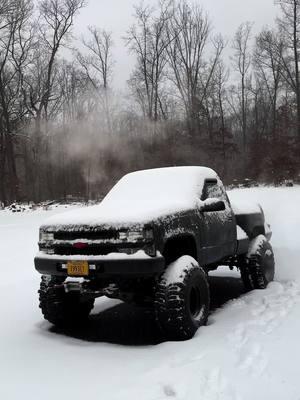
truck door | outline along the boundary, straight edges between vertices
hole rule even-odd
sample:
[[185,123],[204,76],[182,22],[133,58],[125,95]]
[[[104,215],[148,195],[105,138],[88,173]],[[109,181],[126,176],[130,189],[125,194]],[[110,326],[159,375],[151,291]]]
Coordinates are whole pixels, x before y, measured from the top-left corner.
[[201,241],[202,255],[205,264],[210,264],[218,261],[230,255],[234,254],[236,243],[236,224],[234,215],[232,210],[225,190],[220,180],[214,179],[210,179],[205,181],[201,198],[202,201],[211,198],[217,198],[224,202],[225,208],[220,211],[208,211],[202,212],[200,209],[201,231]]

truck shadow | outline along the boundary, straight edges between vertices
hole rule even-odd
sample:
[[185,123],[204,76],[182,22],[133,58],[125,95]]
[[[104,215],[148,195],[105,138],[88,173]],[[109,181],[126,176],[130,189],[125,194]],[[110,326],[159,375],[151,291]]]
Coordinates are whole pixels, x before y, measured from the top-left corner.
[[[88,322],[83,326],[76,328],[62,330],[55,327],[50,328],[51,332],[86,341],[93,342],[103,342],[131,346],[140,346],[160,344],[166,341],[156,322],[153,310],[140,308],[123,303],[121,303],[98,313],[91,315]],[[211,314],[216,309],[223,306],[227,301],[237,298],[245,293],[242,281],[236,277],[230,277],[210,276],[209,280],[211,292]]]

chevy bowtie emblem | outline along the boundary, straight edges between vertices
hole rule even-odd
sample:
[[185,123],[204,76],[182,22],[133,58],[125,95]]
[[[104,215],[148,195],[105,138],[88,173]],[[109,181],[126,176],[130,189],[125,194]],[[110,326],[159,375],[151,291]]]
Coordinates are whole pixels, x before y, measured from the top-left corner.
[[88,247],[88,244],[87,243],[77,242],[78,243],[74,243],[73,246],[75,248],[79,249],[83,249]]

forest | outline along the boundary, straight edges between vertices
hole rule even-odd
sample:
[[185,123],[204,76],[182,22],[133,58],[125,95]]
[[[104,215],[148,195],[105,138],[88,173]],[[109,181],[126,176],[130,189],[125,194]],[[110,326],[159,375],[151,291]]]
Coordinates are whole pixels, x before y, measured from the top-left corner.
[[300,0],[278,0],[274,6],[278,8],[278,16],[272,27],[265,27],[257,34],[251,21],[238,21],[235,36],[227,39],[213,27],[213,21],[199,2],[193,4],[185,0],[160,0],[154,8],[144,2],[133,8],[134,22],[124,34],[123,43],[136,62],[124,90],[117,88],[115,82],[114,35],[100,26],[88,26],[86,34],[75,41],[74,22],[86,2],[82,0],[0,0],[0,207],[16,202],[39,202],[47,200],[64,200],[68,198],[99,199],[125,173],[139,169],[180,165],[203,165],[215,168],[227,184],[247,178],[266,184],[279,184],[286,179],[299,179],[300,167]]

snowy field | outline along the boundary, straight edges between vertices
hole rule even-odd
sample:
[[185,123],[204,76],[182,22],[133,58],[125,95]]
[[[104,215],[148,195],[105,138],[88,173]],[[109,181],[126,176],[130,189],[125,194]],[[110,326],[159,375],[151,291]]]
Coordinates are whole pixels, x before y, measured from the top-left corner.
[[0,339],[0,400],[96,399],[149,400],[175,399],[186,400],[241,400],[245,399],[300,400],[299,362],[300,354],[300,187],[290,188],[261,188],[237,190],[233,191],[233,197],[260,202],[264,208],[267,221],[272,224],[273,236],[272,241],[276,259],[276,281],[265,290],[245,294],[237,272],[218,271],[210,278],[213,303],[208,325],[200,329],[193,340],[185,342],[162,342],[151,312],[138,310],[116,301],[105,299],[98,300],[88,325],[77,331],[62,332],[54,329],[49,323],[43,320],[39,310],[37,292],[40,278],[33,266],[34,255],[37,250],[38,228],[45,217],[62,211],[37,211],[18,214],[0,211],[0,238],[2,278],[0,284],[0,312],[1,318]]

